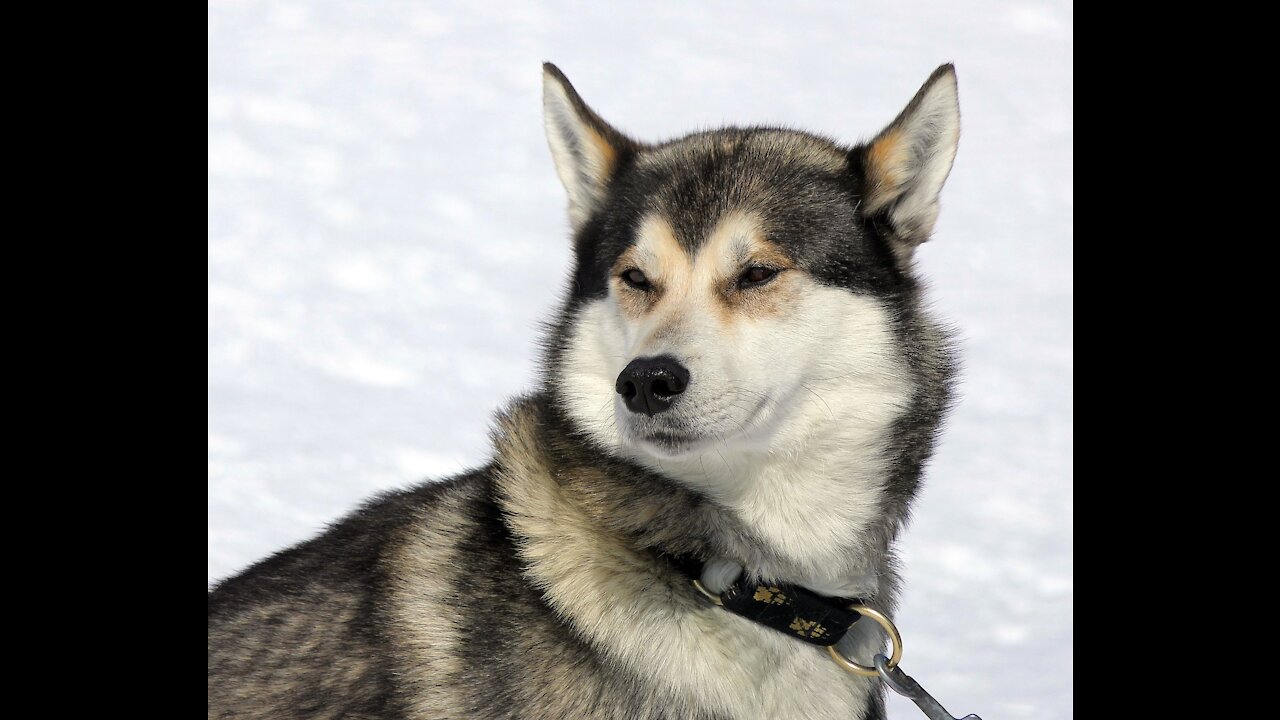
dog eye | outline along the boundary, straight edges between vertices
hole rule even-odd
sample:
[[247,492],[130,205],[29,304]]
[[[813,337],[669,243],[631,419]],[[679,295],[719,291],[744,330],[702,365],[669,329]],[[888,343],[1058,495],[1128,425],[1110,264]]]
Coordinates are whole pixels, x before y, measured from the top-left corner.
[[741,275],[738,280],[738,286],[742,288],[757,287],[765,284],[772,280],[779,272],[777,269],[756,265],[747,268]]
[[633,268],[625,271],[620,275],[621,279],[628,285],[633,288],[646,291],[650,288],[650,284],[643,272],[638,269]]

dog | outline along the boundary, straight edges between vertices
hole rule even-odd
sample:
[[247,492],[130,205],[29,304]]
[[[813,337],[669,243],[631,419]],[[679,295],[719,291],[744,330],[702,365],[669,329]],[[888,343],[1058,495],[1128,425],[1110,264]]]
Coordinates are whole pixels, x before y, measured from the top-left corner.
[[[800,594],[834,605],[850,597],[891,613],[900,588],[893,551],[951,398],[956,359],[949,331],[929,316],[913,263],[914,250],[931,235],[959,139],[959,107],[954,67],[939,66],[896,119],[869,142],[850,146],[794,129],[731,126],[650,145],[618,132],[586,104],[558,67],[544,65],[544,123],[557,174],[566,191],[575,262],[566,294],[545,335],[538,389],[502,410],[493,428],[493,458],[476,470],[375,498],[313,539],[274,555],[217,585],[208,595],[208,701],[210,718],[882,718],[885,702],[880,680],[849,673],[810,640],[827,626],[797,617],[789,631],[716,606],[744,582],[766,606]],[[859,622],[834,646],[843,655],[866,665],[884,641],[872,622]]]

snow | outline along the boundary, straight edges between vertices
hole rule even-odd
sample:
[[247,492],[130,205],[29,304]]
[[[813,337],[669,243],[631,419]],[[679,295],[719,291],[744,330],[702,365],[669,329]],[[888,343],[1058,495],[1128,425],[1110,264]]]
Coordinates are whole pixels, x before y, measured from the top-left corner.
[[[935,239],[918,253],[938,311],[961,331],[965,364],[961,401],[950,420],[903,543],[907,585],[897,621],[907,641],[903,667],[952,710],[996,719],[1072,717],[1073,367],[1072,250],[1073,167],[1072,6],[1070,2],[724,3],[353,3],[244,0],[209,5],[209,473],[208,578],[211,583],[282,547],[308,537],[373,493],[474,466],[487,458],[490,413],[533,383],[535,341],[565,282],[568,252],[564,202],[541,131],[539,64],[554,60],[601,115],[638,137],[655,140],[723,123],[792,125],[848,140],[868,137],[892,118],[937,64],[953,60],[958,69],[964,130]],[[909,703],[894,697],[892,717],[921,717]]]

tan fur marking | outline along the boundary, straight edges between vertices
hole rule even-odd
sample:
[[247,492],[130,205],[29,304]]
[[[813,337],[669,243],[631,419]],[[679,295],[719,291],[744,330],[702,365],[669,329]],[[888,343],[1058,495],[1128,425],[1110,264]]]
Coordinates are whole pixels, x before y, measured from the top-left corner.
[[753,240],[754,250],[752,254],[752,260],[761,264],[782,269],[787,269],[793,266],[791,259],[780,246],[762,237],[758,237]]
[[757,239],[750,262],[780,269],[779,274],[768,284],[760,287],[741,290],[734,288],[733,292],[725,296],[725,306],[733,310],[736,317],[760,319],[782,315],[791,312],[798,305],[801,286],[795,273],[792,269],[791,259],[775,244],[763,239]]
[[901,193],[901,184],[907,173],[909,164],[908,147],[901,130],[895,129],[886,132],[872,144],[867,153],[867,168],[872,187],[867,210],[873,212],[896,198]]
[[676,238],[673,228],[665,218],[655,217],[645,221],[641,228],[641,234],[647,241],[648,248],[657,264],[659,281],[665,285],[673,287],[680,286],[688,273],[689,257]]
[[[649,320],[644,331],[645,343],[675,336],[692,313],[714,315],[721,326],[727,328],[742,319],[759,319],[784,313],[795,304],[798,289],[793,274],[786,271],[792,267],[791,259],[781,247],[767,240],[763,222],[751,212],[735,211],[726,214],[714,227],[695,257],[691,259],[678,242],[669,222],[660,216],[649,216],[641,224],[636,243],[619,257],[612,270],[615,295],[624,314],[633,321]],[[783,270],[772,282],[757,288],[739,289],[736,282],[744,268],[754,263]],[[619,276],[630,267],[645,272],[654,289],[647,293],[631,288]]]
[[[716,289],[716,301],[712,307],[723,326],[729,326],[744,318],[756,319],[782,313],[793,304],[796,290],[792,275],[786,271],[792,267],[790,257],[777,245],[767,240],[764,225],[756,215],[739,211],[728,214],[717,223],[695,263],[700,283],[708,284]],[[756,288],[740,289],[736,282],[744,268],[754,264],[777,268],[782,272],[769,283]]]
[[595,148],[600,159],[601,166],[599,170],[601,174],[599,181],[603,183],[609,179],[616,168],[617,158],[617,152],[614,146],[601,134],[592,128],[587,131],[587,139]]
[[[642,222],[637,233],[637,242],[619,257],[612,270],[615,293],[624,312],[632,319],[638,319],[672,297],[681,297],[687,294],[690,272],[688,255],[680,245],[669,222],[664,217],[650,216]],[[653,289],[646,293],[631,287],[621,280],[621,273],[628,268],[636,268],[644,272]]]
[[[458,573],[457,542],[468,531],[471,521],[464,512],[465,503],[474,493],[474,487],[461,487],[441,498],[428,516],[408,525],[385,561],[388,576],[394,579],[391,589],[392,610],[388,619],[399,644],[403,683],[415,691],[406,694],[414,717],[460,718],[465,716],[465,709],[455,687],[447,679],[465,670],[458,657],[466,628],[456,627],[452,613],[444,610],[442,600],[453,590],[452,578]],[[443,708],[459,708],[443,716]]]
[[644,270],[643,254],[633,245],[620,256],[611,271],[611,282],[620,307],[625,315],[633,319],[638,318],[646,312],[651,303],[649,295],[633,288],[626,284],[621,278],[622,273],[632,268]]

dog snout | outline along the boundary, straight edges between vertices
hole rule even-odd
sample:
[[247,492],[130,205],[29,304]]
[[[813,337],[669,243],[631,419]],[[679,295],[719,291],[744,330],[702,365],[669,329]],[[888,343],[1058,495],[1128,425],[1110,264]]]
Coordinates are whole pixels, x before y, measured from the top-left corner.
[[651,416],[669,409],[676,396],[683,392],[689,385],[690,372],[672,356],[665,355],[649,358],[638,358],[629,363],[619,376],[616,383],[616,390],[630,411]]

